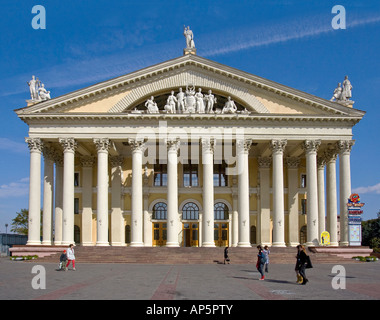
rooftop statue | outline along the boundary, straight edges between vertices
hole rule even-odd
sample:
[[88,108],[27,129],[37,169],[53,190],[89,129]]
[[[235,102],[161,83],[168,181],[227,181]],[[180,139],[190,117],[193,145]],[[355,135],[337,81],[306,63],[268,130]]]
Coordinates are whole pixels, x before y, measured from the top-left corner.
[[147,108],[147,113],[159,113],[159,110],[157,104],[154,100],[154,96],[150,96],[152,97],[146,101],[145,105]]
[[184,35],[186,39],[186,43],[187,47],[185,48],[195,48],[194,38],[193,33],[189,26],[186,28],[184,25]]
[[343,81],[343,85],[339,82],[337,87],[334,91],[333,95],[330,101],[334,101],[340,103],[344,105],[350,104],[351,105],[355,102],[349,99],[352,97],[352,88],[353,88],[350,81],[349,82],[348,76],[345,76],[345,80]]
[[27,83],[29,87],[32,101],[35,102],[43,101],[51,99],[50,92],[51,91],[47,91],[43,83],[42,85],[40,80],[33,75],[31,80]]

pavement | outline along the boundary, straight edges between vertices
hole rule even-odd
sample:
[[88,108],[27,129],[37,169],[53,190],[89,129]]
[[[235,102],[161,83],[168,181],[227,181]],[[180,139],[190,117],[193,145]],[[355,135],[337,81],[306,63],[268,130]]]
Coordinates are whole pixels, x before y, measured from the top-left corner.
[[[58,264],[18,261],[11,261],[7,258],[0,258],[0,300],[129,300],[137,309],[139,305],[132,302],[140,299],[145,302],[140,307],[142,313],[173,312],[171,316],[175,317],[175,309],[159,309],[162,304],[176,306],[176,301],[196,301],[197,308],[203,304],[203,312],[214,312],[212,308],[206,309],[205,305],[215,306],[228,305],[236,305],[237,301],[292,300],[380,300],[380,262],[367,262],[343,265],[315,264],[313,268],[306,271],[309,282],[305,285],[297,284],[293,264],[271,264],[263,282],[259,280],[260,276],[253,265],[216,264],[212,265],[189,264],[185,265],[116,264],[101,264],[77,263],[75,272],[70,264],[69,271],[57,271]],[[226,313],[232,310],[219,308],[216,312]],[[193,305],[189,305],[185,311],[188,316]],[[194,307],[193,313],[200,311]]]

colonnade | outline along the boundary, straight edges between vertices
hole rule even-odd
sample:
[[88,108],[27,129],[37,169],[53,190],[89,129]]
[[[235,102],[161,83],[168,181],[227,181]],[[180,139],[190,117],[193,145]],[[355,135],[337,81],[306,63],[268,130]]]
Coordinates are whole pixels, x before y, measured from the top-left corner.
[[[74,161],[77,144],[75,138],[63,138],[58,140],[63,150],[63,157],[59,157],[39,138],[26,138],[30,151],[29,233],[27,245],[40,245],[41,175],[41,155],[44,154],[43,211],[43,224],[42,245],[53,245],[52,225],[53,221],[53,204],[55,198],[55,225],[54,244],[67,245],[74,242]],[[340,201],[341,245],[348,245],[348,221],[346,201],[351,192],[350,177],[350,154],[353,141],[349,140],[338,141],[333,147],[326,150],[322,155],[318,154],[321,140],[305,140],[302,145],[306,160],[307,188],[307,245],[312,246],[318,245],[320,233],[326,229],[330,232],[332,245],[338,245],[337,232],[337,205],[336,160],[339,154],[340,168]],[[292,246],[298,244],[298,175],[299,157],[284,157],[287,140],[270,140],[271,156],[258,158],[260,181],[258,195],[257,226],[260,243],[281,247],[285,246],[284,171],[284,162],[288,171],[288,207],[289,235],[287,244]],[[92,140],[97,150],[97,246],[121,245],[122,228],[121,193],[121,156],[109,157],[110,139],[104,138]],[[237,193],[233,194],[234,209],[233,216],[233,240],[238,246],[245,247],[250,246],[250,221],[249,152],[253,139],[236,139],[237,179]],[[143,154],[146,147],[144,141],[133,139],[128,140],[132,153],[131,218],[131,246],[144,246],[144,196],[142,176]],[[215,140],[211,137],[201,138],[203,175],[203,191],[202,247],[214,247],[214,195],[213,172]],[[179,221],[178,206],[178,175],[177,168],[180,139],[169,139],[165,141],[167,148],[167,246],[176,247],[180,245],[178,238]],[[81,158],[83,170],[83,190],[82,197],[83,205],[82,220],[90,225],[92,217],[91,207],[92,177],[92,166],[95,160],[94,156],[86,156]],[[110,158],[113,181],[111,191],[111,219],[109,223],[108,171]],[[269,178],[272,165],[273,223],[273,237],[271,242],[270,182]],[[83,229],[82,244],[92,245],[91,232]],[[326,200],[324,189],[324,169],[326,165]],[[113,227],[109,242],[109,224]],[[55,183],[54,185],[54,160],[56,164]],[[325,215],[327,215],[327,224],[325,227]]]

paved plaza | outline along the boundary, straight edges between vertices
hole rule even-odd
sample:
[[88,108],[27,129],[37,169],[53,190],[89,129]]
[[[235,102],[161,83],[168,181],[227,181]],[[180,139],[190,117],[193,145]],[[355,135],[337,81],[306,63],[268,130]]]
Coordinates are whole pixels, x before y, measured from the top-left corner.
[[[71,264],[68,271],[56,271],[58,264],[17,261],[11,261],[7,258],[0,258],[0,300],[90,300],[94,299],[103,300],[115,299],[120,300],[209,300],[287,300],[380,300],[380,262],[347,264],[333,271],[334,264],[316,264],[313,269],[306,270],[310,282],[306,285],[297,285],[295,279],[294,265],[284,264],[275,264],[271,265],[264,281],[259,281],[259,274],[253,265],[225,265],[221,264],[207,265],[160,265],[138,264],[84,264],[77,263],[76,271],[71,270]],[[46,289],[34,289],[33,286],[40,285],[45,281]],[[345,289],[334,289],[334,286],[343,286],[345,281]],[[38,265],[33,274],[31,268]],[[44,271],[46,276],[44,280],[39,279],[44,276]]]

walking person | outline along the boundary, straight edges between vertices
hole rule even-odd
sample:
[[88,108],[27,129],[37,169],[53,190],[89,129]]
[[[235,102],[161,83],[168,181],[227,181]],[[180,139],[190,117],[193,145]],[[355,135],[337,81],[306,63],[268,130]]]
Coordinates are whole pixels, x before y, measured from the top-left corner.
[[74,272],[76,270],[75,265],[75,255],[73,243],[72,245],[71,243],[67,251],[67,257],[68,261],[66,267],[67,270],[69,265],[71,261],[72,263],[73,268]]
[[224,250],[224,263],[225,265],[227,260],[228,264],[230,264],[230,261],[228,253],[228,247],[229,249],[228,245]]
[[256,267],[259,272],[260,272],[261,276],[262,277],[258,280],[264,280],[265,276],[264,275],[264,266],[266,259],[265,255],[261,246],[259,245],[257,246],[258,252],[257,258],[258,256]]
[[308,282],[308,279],[306,278],[306,274],[305,272],[308,259],[307,260],[307,255],[305,249],[306,248],[302,245],[298,245],[297,248],[298,251],[297,254],[296,273],[298,270],[299,275],[302,277],[302,282],[300,281],[301,284],[304,285]]
[[268,272],[269,258],[270,251],[267,245],[266,245],[263,250],[263,252],[265,256],[266,259],[265,264],[265,272],[269,273]]

